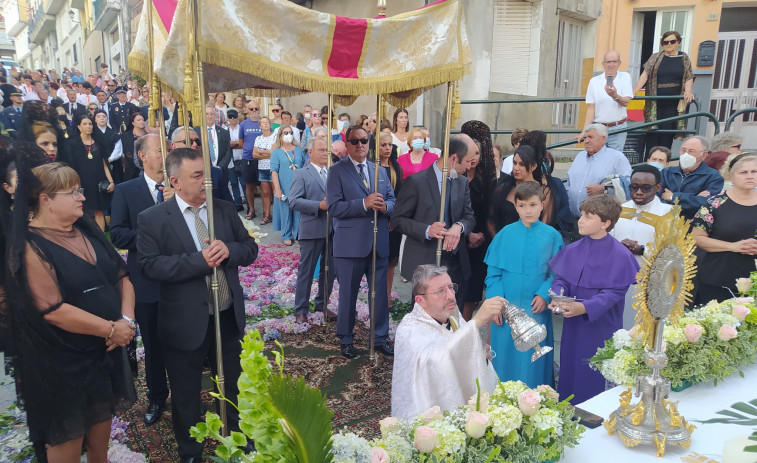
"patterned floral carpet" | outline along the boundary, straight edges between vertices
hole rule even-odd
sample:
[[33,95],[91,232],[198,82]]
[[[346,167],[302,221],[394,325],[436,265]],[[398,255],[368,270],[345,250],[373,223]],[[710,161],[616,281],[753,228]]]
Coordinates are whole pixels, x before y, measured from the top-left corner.
[[[393,359],[377,353],[373,365],[368,358],[368,331],[361,326],[356,326],[355,346],[361,351],[357,358],[349,360],[340,355],[338,343],[334,335],[335,324],[331,322],[323,326],[313,326],[307,333],[283,335],[279,341],[284,348],[285,362],[285,373],[306,378],[308,384],[320,388],[327,397],[328,404],[334,412],[333,426],[336,430],[346,426],[353,431],[362,433],[363,437],[372,438],[379,434],[378,420],[390,415],[390,402]],[[179,460],[171,426],[170,399],[168,409],[159,422],[149,428],[144,425],[143,418],[146,405],[144,377],[141,370],[138,384],[139,402],[121,416],[131,423],[127,432],[132,449],[147,456],[150,462],[175,462]],[[209,409],[215,409],[214,401],[208,393],[213,385],[209,378],[204,377],[206,389],[203,393],[203,400]],[[207,442],[204,453],[208,456],[213,454],[214,444]],[[274,348],[275,344],[268,342],[268,349]]]

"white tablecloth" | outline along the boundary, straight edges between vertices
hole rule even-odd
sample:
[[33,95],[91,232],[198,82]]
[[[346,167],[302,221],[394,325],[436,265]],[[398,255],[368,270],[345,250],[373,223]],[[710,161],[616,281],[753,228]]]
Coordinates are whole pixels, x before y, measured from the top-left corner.
[[[698,427],[693,432],[690,448],[686,450],[677,445],[666,447],[664,458],[657,458],[654,444],[642,445],[632,448],[625,447],[617,435],[609,436],[603,425],[594,429],[587,429],[577,447],[573,449],[566,449],[565,456],[559,461],[581,463],[600,461],[609,461],[613,463],[665,462],[680,462],[681,458],[693,452],[706,456],[717,461],[721,460],[724,442],[733,437],[750,434],[753,428],[746,426],[719,424],[703,424],[698,422],[721,416],[716,412],[729,408],[736,402],[746,402],[757,398],[757,364],[744,369],[744,379],[737,374],[714,386],[713,382],[699,383],[681,392],[671,392],[670,400],[679,401],[678,410],[685,419]],[[606,419],[619,405],[619,394],[628,388],[618,386],[577,406]],[[634,396],[631,403],[636,403],[639,399]]]

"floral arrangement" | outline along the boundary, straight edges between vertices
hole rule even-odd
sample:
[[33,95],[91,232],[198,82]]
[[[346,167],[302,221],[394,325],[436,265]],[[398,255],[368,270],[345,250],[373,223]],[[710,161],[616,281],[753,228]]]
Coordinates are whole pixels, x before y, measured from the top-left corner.
[[[745,277],[736,279],[736,287],[739,292],[741,296],[747,297],[751,297],[757,299],[757,271],[752,271],[749,277]],[[755,259],[755,265],[757,268],[757,259]]]
[[[29,439],[28,428],[26,424],[26,414],[14,402],[5,413],[0,413],[0,461],[8,462],[32,463],[37,461],[32,445]],[[147,463],[145,455],[132,451],[127,445],[128,439],[126,432],[129,423],[115,416],[111,423],[111,432],[107,459],[108,463]]]
[[[716,383],[735,373],[741,374],[740,367],[754,363],[757,358],[757,307],[752,297],[738,297],[718,303],[714,301],[684,314],[676,324],[666,320],[663,333],[663,347],[668,357],[668,365],[661,373],[670,381],[674,389],[696,382],[712,380]],[[635,386],[637,375],[650,372],[644,362],[645,348],[636,327],[629,330],[618,330],[589,361],[593,369],[600,371],[607,380],[619,385]]]
[[407,421],[389,417],[379,421],[382,437],[369,441],[346,430],[334,435],[332,452],[334,463],[437,462],[539,462],[547,460],[558,460],[566,447],[575,447],[585,429],[573,417],[573,410],[567,400],[558,401],[558,394],[549,386],[543,385],[531,390],[521,381],[509,381],[498,385],[491,395],[480,392],[472,397],[467,406],[443,412],[435,405],[413,420]]
[[248,232],[250,236],[252,236],[256,241],[260,241],[263,238],[267,237],[269,233],[262,232],[260,227],[253,222],[253,221],[240,216],[240,218],[245,228]]

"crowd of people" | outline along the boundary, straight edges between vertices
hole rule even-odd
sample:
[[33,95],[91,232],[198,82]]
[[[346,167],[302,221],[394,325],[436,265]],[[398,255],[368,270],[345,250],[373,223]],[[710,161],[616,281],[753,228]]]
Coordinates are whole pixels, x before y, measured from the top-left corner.
[[[398,417],[419,412],[443,396],[447,406],[462,405],[475,389],[476,374],[487,386],[494,380],[522,380],[532,387],[555,384],[552,352],[535,361],[514,348],[510,328],[501,321],[502,305],[514,303],[547,328],[546,346],[553,344],[551,291],[577,299],[560,305],[563,321],[558,392],[578,403],[604,391],[604,378],[586,362],[614,331],[631,322],[630,296],[641,260],[655,236],[654,226],[640,219],[642,212],[662,216],[676,203],[692,226],[700,261],[695,304],[733,297],[736,278],[748,276],[757,254],[757,155],[741,152],[741,136],[726,132],[711,140],[695,135],[684,140],[677,163],[671,164],[671,140],[649,148],[647,163],[632,167],[607,128],[626,124],[607,111],[605,99],[624,107],[631,95],[623,78],[595,83],[592,118],[581,134],[585,145],[568,170],[566,183],[553,176],[554,164],[544,131],[518,128],[511,136],[512,155],[494,143],[486,123],[468,120],[446,146],[434,149],[428,128],[410,126],[408,110],[399,107],[389,119],[341,113],[331,134],[324,123],[330,108],[305,107],[294,115],[277,101],[266,118],[259,101],[236,94],[228,106],[224,92],[209,96],[198,126],[181,125],[169,99],[162,98],[168,139],[147,123],[149,90],[122,73],[112,77],[105,68],[85,80],[75,69],[58,75],[38,71],[1,76],[4,105],[0,143],[1,211],[4,246],[2,329],[3,349],[12,356],[29,417],[30,438],[51,461],[77,461],[85,435],[90,461],[104,461],[110,417],[117,403],[134,403],[134,359],[128,356],[138,323],[144,343],[148,426],[159,420],[171,395],[173,427],[182,461],[199,461],[203,446],[189,436],[189,428],[201,419],[201,373],[206,356],[215,365],[215,310],[219,311],[227,398],[236,401],[240,343],[245,327],[244,302],[237,269],[255,261],[259,249],[242,224],[241,216],[271,225],[286,246],[299,243],[300,261],[294,304],[295,322],[308,322],[311,282],[318,279],[315,310],[334,320],[341,354],[351,360],[362,353],[355,343],[356,302],[362,278],[375,285],[374,326],[376,352],[396,357],[392,401]],[[395,271],[412,284],[414,309],[399,326],[395,347],[389,341],[390,294]],[[215,240],[210,242],[200,131],[206,130],[213,182]],[[431,392],[439,370],[460,376],[460,389]],[[664,55],[644,68],[648,78],[671,66]],[[341,285],[335,312],[324,301],[335,280]],[[483,345],[477,329],[492,321],[490,347]],[[604,57],[608,72],[618,68],[620,56],[611,51]],[[214,268],[219,288],[217,307],[208,289]],[[229,414],[230,430],[239,430],[233,406]],[[125,265],[113,247],[129,250]],[[418,358],[426,359],[426,371],[418,371]],[[441,245],[441,268],[433,265]]]

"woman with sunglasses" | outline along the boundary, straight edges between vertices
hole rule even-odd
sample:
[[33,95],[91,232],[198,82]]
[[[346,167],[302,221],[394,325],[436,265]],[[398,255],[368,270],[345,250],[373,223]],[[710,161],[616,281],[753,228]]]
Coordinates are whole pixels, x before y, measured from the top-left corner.
[[[691,61],[687,54],[678,50],[681,40],[681,35],[676,31],[668,31],[663,34],[660,42],[662,47],[661,51],[652,55],[644,65],[644,69],[633,91],[635,96],[646,83],[646,96],[684,95],[684,100],[645,100],[644,114],[646,123],[675,116],[685,111],[686,105],[695,98],[692,92],[693,78]],[[660,146],[671,147],[674,133],[659,133],[653,132],[646,135],[646,143],[647,147]],[[658,129],[667,129],[672,130],[685,125],[684,121],[657,124]]]
[[304,163],[304,155],[302,150],[294,144],[294,134],[291,126],[283,126],[277,133],[276,140],[273,145],[270,161],[270,169],[274,191],[273,214],[273,231],[280,231],[283,243],[287,246],[291,246],[298,235],[299,212],[290,208],[289,201],[290,189],[294,171],[303,167]]

